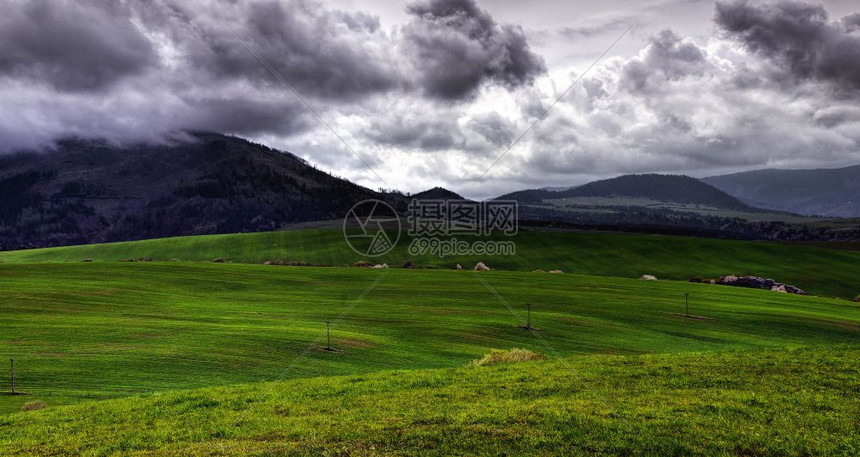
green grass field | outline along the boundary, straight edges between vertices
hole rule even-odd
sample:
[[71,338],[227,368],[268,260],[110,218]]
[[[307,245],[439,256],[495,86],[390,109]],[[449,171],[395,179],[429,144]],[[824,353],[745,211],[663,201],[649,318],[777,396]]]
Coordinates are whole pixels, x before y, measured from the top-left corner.
[[319,378],[165,393],[0,416],[0,454],[187,455],[644,455],[855,456],[860,450],[860,404],[856,401],[860,388],[860,346],[642,356],[594,356],[569,358],[567,364],[551,361],[434,370],[386,371],[360,376]]
[[[17,395],[0,395],[0,454],[314,454],[318,455],[427,454],[634,454],[855,455],[860,448],[857,398],[860,391],[860,304],[834,296],[853,297],[860,268],[860,253],[802,246],[654,236],[560,232],[524,232],[517,236],[517,257],[480,259],[501,270],[480,273],[450,270],[451,263],[474,264],[475,259],[412,258],[444,269],[390,269],[266,266],[259,263],[272,258],[347,266],[360,259],[334,230],[301,231],[196,237],[0,253],[1,355],[15,358]],[[804,296],[687,282],[689,276],[715,276],[729,273],[757,274],[796,284],[823,296]],[[467,365],[492,349],[524,348],[547,356],[546,361],[473,367]],[[532,303],[532,323],[545,345],[506,307],[507,303],[525,318],[525,303]],[[331,332],[333,351],[325,351],[325,323],[350,310]],[[115,261],[139,257],[183,260],[130,263]],[[398,265],[406,255],[402,248],[382,261]],[[31,402],[44,402],[45,411],[20,411]],[[682,281],[632,279],[646,273]],[[690,318],[684,316],[684,294],[690,293]],[[532,272],[537,268],[566,270],[567,274]],[[203,261],[220,256],[233,260],[225,264]],[[0,381],[9,385],[4,369]]]
[[[335,328],[333,342],[339,352],[314,351],[290,376],[310,376],[360,373],[378,370],[459,366],[493,348],[523,347],[546,351],[472,272],[288,267],[244,265],[149,263],[0,265],[3,288],[0,294],[5,325],[0,343],[17,361],[17,385],[31,395],[0,397],[0,411],[18,410],[23,402],[40,399],[52,405],[159,390],[182,389],[273,379],[325,329],[324,321],[336,319],[381,273],[386,275]],[[631,354],[860,342],[860,305],[846,301],[683,282],[658,282],[587,276],[513,272],[488,272],[480,276],[522,313],[526,302],[533,303],[533,323],[548,342],[563,355],[612,353]],[[705,320],[682,318],[684,292],[692,294],[691,314],[709,317]]]
[[[860,294],[860,252],[794,244],[734,241],[672,236],[560,231],[524,231],[509,239],[516,243],[516,255],[492,257],[460,256],[440,258],[429,255],[411,257],[406,250],[410,240],[405,235],[392,252],[373,261],[399,267],[406,258],[423,265],[452,268],[458,263],[469,269],[481,260],[494,269],[521,271],[561,269],[567,273],[636,278],[644,274],[652,274],[662,279],[687,280],[694,277],[716,277],[729,274],[763,276],[795,285],[816,295],[852,298]],[[96,262],[115,261],[144,257],[158,260],[209,261],[221,257],[235,263],[260,263],[276,259],[346,267],[363,258],[348,247],[340,230],[318,229],[158,239],[120,243],[0,252],[0,261],[8,263],[27,262],[79,262],[88,258]]]

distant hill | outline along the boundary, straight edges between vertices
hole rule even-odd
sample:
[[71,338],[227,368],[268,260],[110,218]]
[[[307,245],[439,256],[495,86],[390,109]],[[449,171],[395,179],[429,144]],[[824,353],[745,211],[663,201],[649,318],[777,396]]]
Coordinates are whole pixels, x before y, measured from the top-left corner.
[[465,198],[454,192],[441,187],[435,187],[428,190],[411,195],[411,198],[417,199],[438,200],[465,200]]
[[705,178],[701,180],[747,203],[757,207],[792,212],[805,215],[815,215],[835,217],[860,217],[860,165],[836,169],[787,170],[767,169]]
[[545,189],[527,189],[525,190],[515,191],[495,198],[494,200],[515,200],[522,204],[531,203],[538,203],[546,199],[559,198],[559,192]]
[[545,190],[558,192],[563,191],[565,191],[579,186],[547,186],[540,189]]
[[0,248],[5,249],[201,234],[272,230],[294,222],[342,218],[355,202],[368,198],[391,198],[318,170],[296,156],[237,138],[217,134],[195,133],[192,141],[160,146],[146,145],[118,148],[99,141],[68,140],[60,142],[54,151],[17,154],[0,158]]
[[545,200],[580,197],[632,197],[663,202],[693,205],[727,210],[750,211],[754,209],[735,198],[716,188],[691,177],[679,175],[640,174],[622,176],[610,179],[596,181],[562,191],[553,191],[545,189],[537,189],[518,191],[498,197],[500,199],[512,199],[524,203],[533,203]]
[[729,210],[748,211],[753,209],[737,199],[714,187],[691,177],[679,175],[640,174],[638,175],[627,175],[605,180],[596,181],[559,193],[559,198],[578,197],[608,197],[619,196],[645,198],[658,201],[702,206]]

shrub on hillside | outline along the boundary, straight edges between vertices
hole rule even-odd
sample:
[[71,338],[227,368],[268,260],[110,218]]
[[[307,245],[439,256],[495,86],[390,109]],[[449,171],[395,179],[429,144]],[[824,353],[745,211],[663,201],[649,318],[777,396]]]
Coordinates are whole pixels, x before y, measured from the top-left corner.
[[860,295],[858,295],[852,300],[855,302],[860,302]]
[[354,267],[365,268],[372,268],[376,265],[374,263],[366,261],[358,261],[353,264]]
[[507,351],[495,349],[491,349],[490,352],[480,359],[474,360],[468,365],[472,366],[483,366],[504,363],[518,362],[534,360],[541,360],[546,359],[544,355],[525,349],[515,348]]
[[402,265],[403,268],[412,268],[414,265],[413,261],[409,259],[408,259],[404,261]]
[[226,259],[222,257],[218,257],[214,259],[211,261],[214,263],[226,263]]

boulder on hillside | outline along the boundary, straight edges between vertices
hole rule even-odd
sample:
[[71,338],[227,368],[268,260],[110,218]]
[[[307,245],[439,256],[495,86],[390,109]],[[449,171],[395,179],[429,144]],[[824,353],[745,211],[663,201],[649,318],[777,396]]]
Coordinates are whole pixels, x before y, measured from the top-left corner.
[[482,262],[478,262],[474,268],[475,271],[490,271],[490,268]]
[[783,293],[788,293],[806,295],[805,291],[795,286],[778,282],[770,278],[764,278],[757,276],[745,276],[728,275],[720,277],[718,280],[709,280],[711,284],[729,285],[731,286],[753,288],[768,290]]

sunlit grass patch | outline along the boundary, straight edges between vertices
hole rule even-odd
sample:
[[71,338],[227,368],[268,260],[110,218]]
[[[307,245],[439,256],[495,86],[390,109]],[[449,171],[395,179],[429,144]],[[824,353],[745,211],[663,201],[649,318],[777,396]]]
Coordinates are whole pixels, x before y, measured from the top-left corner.
[[470,362],[469,366],[484,366],[502,363],[508,363],[541,360],[545,359],[545,355],[526,349],[518,348],[514,348],[506,351],[505,350],[493,349],[481,358]]

